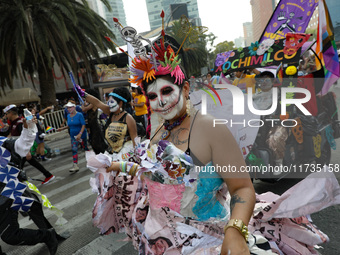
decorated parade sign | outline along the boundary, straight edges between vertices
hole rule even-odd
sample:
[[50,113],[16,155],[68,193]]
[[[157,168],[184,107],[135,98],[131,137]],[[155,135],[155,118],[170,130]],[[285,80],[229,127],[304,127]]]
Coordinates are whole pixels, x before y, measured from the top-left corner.
[[251,44],[251,46],[243,48],[239,48],[236,50],[220,53],[217,56],[215,62],[215,72],[229,73],[241,70],[254,68],[259,67],[274,66],[278,66],[282,63],[298,63],[300,55],[301,46],[299,47],[295,47],[295,50],[292,50],[291,47],[287,48],[284,44],[285,39],[276,40],[268,39],[260,43],[256,42]]
[[318,5],[319,0],[281,0],[277,5],[275,10],[260,38],[259,42],[262,42],[267,39],[272,39],[276,40],[285,38],[287,33],[304,33],[314,12],[315,9]]

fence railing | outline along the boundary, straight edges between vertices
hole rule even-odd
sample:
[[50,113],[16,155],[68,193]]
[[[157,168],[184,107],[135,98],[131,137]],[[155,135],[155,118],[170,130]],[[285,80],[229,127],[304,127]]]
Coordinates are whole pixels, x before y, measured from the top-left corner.
[[[52,130],[45,134],[48,136],[50,134],[56,133],[58,128],[60,127],[63,122],[64,114],[64,110],[57,110],[59,111],[49,112],[51,113],[46,113],[43,115],[44,119],[43,121],[44,129],[45,131],[48,126],[53,128]],[[67,122],[64,124],[67,125]]]

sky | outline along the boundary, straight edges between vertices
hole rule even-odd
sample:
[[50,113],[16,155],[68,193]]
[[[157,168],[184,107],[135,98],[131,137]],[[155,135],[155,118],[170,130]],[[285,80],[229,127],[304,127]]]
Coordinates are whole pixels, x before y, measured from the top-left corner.
[[[209,29],[207,33],[212,32],[217,38],[214,43],[215,45],[220,42],[226,41],[231,41],[243,35],[243,23],[252,21],[250,0],[197,0],[198,4],[199,13],[203,26],[205,26]],[[127,25],[135,28],[139,32],[149,31],[150,29],[145,0],[123,0],[127,22]],[[176,0],[174,0],[175,4]]]

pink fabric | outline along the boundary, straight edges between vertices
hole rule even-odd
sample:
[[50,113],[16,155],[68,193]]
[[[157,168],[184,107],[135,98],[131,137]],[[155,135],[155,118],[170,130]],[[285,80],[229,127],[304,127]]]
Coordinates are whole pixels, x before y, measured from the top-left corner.
[[185,190],[185,184],[176,185],[162,184],[158,182],[151,181],[150,179],[146,178],[145,181],[149,191],[149,201],[152,208],[153,209],[158,209],[164,207],[168,207],[172,210],[176,212],[180,213],[181,203],[181,201],[183,197],[183,193]]

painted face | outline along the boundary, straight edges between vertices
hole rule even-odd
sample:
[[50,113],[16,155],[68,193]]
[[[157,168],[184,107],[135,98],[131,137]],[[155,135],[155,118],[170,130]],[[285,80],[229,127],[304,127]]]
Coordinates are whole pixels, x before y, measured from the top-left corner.
[[147,89],[147,95],[150,102],[150,106],[154,112],[160,114],[162,118],[166,120],[170,120],[174,118],[179,114],[182,109],[183,105],[183,101],[180,87],[163,78],[158,78],[155,82],[149,85]]
[[111,96],[110,96],[108,101],[107,103],[110,108],[110,112],[114,112],[118,111],[119,107],[119,106],[116,100]]

